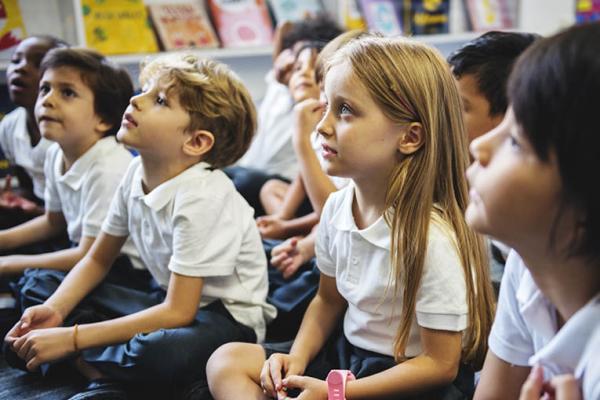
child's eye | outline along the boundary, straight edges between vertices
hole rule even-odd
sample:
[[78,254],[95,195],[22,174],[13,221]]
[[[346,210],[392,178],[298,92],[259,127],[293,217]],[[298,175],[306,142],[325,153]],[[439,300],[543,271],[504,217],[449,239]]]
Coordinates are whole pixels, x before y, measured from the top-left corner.
[[510,135],[509,137],[509,141],[511,148],[512,148],[517,150],[521,148],[520,144],[514,136]]
[[167,99],[162,96],[157,96],[156,101],[157,104],[163,106],[167,106]]
[[10,60],[11,63],[13,64],[17,64],[21,61],[21,57],[12,57]]
[[39,93],[43,94],[47,94],[49,90],[49,85],[45,84],[41,84],[39,89]]
[[343,103],[342,103],[339,108],[339,111],[340,115],[348,115],[352,114],[352,110],[347,104]]
[[66,97],[74,97],[76,96],[76,92],[73,90],[69,88],[67,88],[62,90],[62,95]]

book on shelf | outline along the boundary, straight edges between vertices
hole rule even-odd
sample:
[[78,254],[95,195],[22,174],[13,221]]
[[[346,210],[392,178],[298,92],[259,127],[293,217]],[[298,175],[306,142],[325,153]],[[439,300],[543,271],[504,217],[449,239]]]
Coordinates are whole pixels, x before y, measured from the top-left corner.
[[160,3],[150,4],[148,8],[155,30],[164,50],[175,50],[189,48],[214,48],[220,46],[205,9],[196,1],[184,1],[176,3]]
[[395,0],[359,0],[359,5],[369,30],[381,33],[385,36],[393,36],[403,34],[402,13],[402,6],[401,1]]
[[26,35],[25,28],[18,0],[0,0],[0,60],[9,60],[15,47]]
[[514,24],[511,15],[511,10],[507,0],[467,0],[466,4],[470,23],[473,31],[484,31],[498,29],[505,29],[512,28]]
[[404,33],[416,35],[449,33],[450,6],[450,0],[439,0],[435,1],[425,0],[406,0],[402,12],[404,23]]
[[277,23],[284,21],[298,21],[303,19],[308,16],[312,15],[313,16],[323,12],[323,6],[320,0],[304,0],[300,1],[296,0],[269,0],[269,2]]
[[273,29],[267,6],[265,0],[209,0],[208,3],[217,32],[224,47],[259,46],[269,45],[272,43]]
[[339,21],[341,26],[348,30],[359,29],[366,29],[366,23],[360,11],[358,4],[358,0],[339,0],[338,5]]
[[576,22],[579,24],[591,22],[600,21],[600,0],[577,0],[576,7]]
[[158,45],[150,24],[146,8],[142,0],[81,0],[83,29],[85,45],[107,55],[133,53],[148,53],[158,51]]

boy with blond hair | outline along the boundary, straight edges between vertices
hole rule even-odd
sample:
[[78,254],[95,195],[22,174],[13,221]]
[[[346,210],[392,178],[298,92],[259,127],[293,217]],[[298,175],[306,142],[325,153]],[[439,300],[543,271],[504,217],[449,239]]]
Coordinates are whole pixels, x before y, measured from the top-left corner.
[[[100,235],[85,259],[76,266],[52,295],[42,304],[28,309],[6,338],[14,352],[25,361],[30,371],[43,364],[72,356],[81,373],[93,380],[88,389],[89,395],[106,393],[114,389],[114,382],[153,382],[180,387],[205,378],[205,364],[212,352],[223,343],[234,341],[256,342],[264,339],[266,323],[274,317],[275,309],[266,303],[268,285],[266,263],[259,234],[253,219],[253,211],[219,168],[235,162],[248,148],[256,126],[255,110],[249,94],[237,77],[222,64],[190,55],[163,56],[147,65],[141,73],[142,92],[132,98],[117,136],[124,144],[137,150],[141,155],[132,162],[114,197]],[[73,317],[81,300],[93,298],[92,288],[99,286],[128,235],[133,240],[141,258],[160,288],[152,294],[139,292],[137,298],[124,299],[119,307],[104,313],[109,319],[99,317],[97,322],[78,325]]]

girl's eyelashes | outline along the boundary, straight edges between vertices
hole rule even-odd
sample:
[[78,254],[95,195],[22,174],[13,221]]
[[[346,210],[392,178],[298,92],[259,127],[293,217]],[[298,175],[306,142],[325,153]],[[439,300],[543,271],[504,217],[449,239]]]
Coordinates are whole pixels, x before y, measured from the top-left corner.
[[61,92],[64,97],[74,97],[78,94],[75,91],[69,88],[66,88],[61,91]]
[[45,95],[49,90],[49,85],[44,83],[42,83],[39,88],[39,93]]
[[345,103],[341,103],[339,107],[339,114],[343,116],[344,115],[351,115],[353,112],[351,108]]
[[513,134],[509,135],[508,140],[511,148],[518,150],[522,147],[521,146],[518,140]]
[[168,106],[167,100],[166,97],[162,96],[163,95],[158,95],[156,98],[156,103],[159,105],[164,106]]

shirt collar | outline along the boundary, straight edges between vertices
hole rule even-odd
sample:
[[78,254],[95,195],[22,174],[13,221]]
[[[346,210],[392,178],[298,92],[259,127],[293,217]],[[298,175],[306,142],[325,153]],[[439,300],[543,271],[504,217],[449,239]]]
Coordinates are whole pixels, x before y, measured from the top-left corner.
[[352,212],[352,206],[354,198],[354,185],[350,183],[344,191],[344,197],[341,205],[333,216],[333,224],[337,230],[343,231],[356,232],[364,239],[375,246],[388,250],[390,249],[390,230],[383,216],[380,216],[378,220],[367,228],[360,230],[356,226]]
[[132,188],[132,197],[143,200],[146,206],[156,211],[160,210],[168,204],[174,197],[177,191],[185,181],[192,179],[197,180],[210,173],[211,164],[204,162],[200,162],[188,168],[176,176],[164,182],[158,186],[149,193],[145,195],[142,184],[142,174],[143,168],[141,162],[134,176],[134,182]]
[[553,373],[563,373],[567,371],[574,372],[583,354],[586,345],[589,339],[592,335],[600,319],[600,294],[598,294],[583,307],[574,314],[565,324],[543,348],[530,358],[529,362],[532,365],[539,363],[545,366],[549,366],[556,365],[559,369]]
[[84,182],[86,174],[97,159],[102,156],[105,151],[116,145],[116,140],[112,135],[99,140],[72,164],[68,171],[62,174],[63,166],[63,161],[64,155],[61,149],[61,157],[58,157],[56,166],[57,170],[58,181],[67,185],[76,191],[80,189]]

